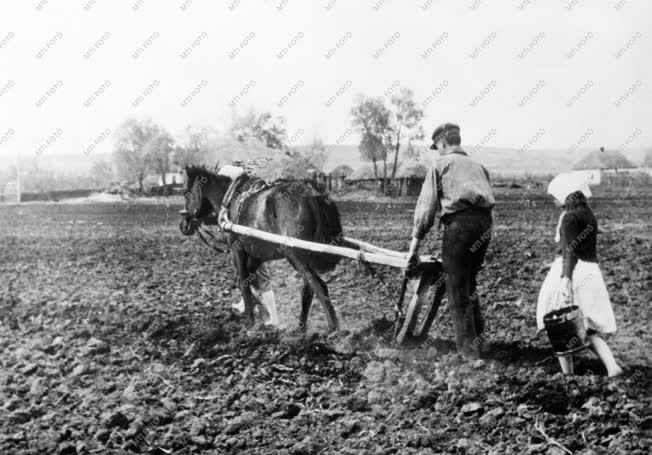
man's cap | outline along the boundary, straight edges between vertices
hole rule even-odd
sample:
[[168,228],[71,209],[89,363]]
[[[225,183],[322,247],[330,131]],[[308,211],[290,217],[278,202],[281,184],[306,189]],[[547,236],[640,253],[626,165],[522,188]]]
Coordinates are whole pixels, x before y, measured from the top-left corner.
[[437,150],[436,146],[437,142],[443,139],[445,140],[451,135],[455,135],[459,136],[460,132],[460,128],[458,125],[451,123],[446,123],[437,127],[433,133],[432,138],[433,143],[430,149]]

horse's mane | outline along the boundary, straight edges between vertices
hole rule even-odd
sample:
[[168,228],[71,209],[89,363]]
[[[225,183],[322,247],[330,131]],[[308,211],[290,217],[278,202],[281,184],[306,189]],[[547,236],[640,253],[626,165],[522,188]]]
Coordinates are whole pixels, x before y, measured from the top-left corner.
[[187,179],[186,186],[189,191],[192,187],[196,179],[203,176],[209,179],[214,178],[220,178],[221,176],[217,175],[218,165],[210,169],[203,165],[187,165],[185,168]]

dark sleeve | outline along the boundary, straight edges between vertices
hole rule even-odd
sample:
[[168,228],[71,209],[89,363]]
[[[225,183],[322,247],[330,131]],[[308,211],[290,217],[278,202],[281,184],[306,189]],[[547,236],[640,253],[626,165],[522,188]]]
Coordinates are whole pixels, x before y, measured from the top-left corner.
[[576,250],[585,236],[587,228],[592,229],[590,223],[582,217],[571,212],[567,212],[562,219],[560,230],[563,263],[562,270],[562,277],[567,277],[571,279],[575,267],[578,261]]

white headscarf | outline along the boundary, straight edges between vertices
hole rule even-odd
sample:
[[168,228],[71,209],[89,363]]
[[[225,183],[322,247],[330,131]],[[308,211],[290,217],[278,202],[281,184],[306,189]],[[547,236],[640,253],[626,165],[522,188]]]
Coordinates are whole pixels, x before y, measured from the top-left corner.
[[567,196],[577,191],[581,191],[587,199],[593,195],[592,194],[588,185],[588,181],[584,175],[580,173],[563,173],[554,177],[550,182],[548,186],[548,193],[554,197],[558,201],[562,204],[564,204]]

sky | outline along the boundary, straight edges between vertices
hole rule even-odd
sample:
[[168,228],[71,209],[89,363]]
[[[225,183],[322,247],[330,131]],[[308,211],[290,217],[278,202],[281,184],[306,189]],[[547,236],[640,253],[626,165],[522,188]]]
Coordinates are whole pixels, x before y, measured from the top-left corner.
[[412,89],[425,114],[423,125],[428,135],[442,121],[460,124],[463,143],[537,151],[542,148],[641,147],[652,145],[652,2],[641,0],[473,0],[315,0],[120,0],[5,0],[0,17],[0,164],[13,161],[17,155],[36,159],[78,154],[80,160],[91,160],[112,150],[112,134],[125,119],[150,117],[180,138],[185,126],[226,128],[233,116],[254,109],[285,116],[291,145],[310,143],[317,135],[326,143],[356,144],[360,137],[351,130],[350,109],[359,94],[387,99],[403,87]]

